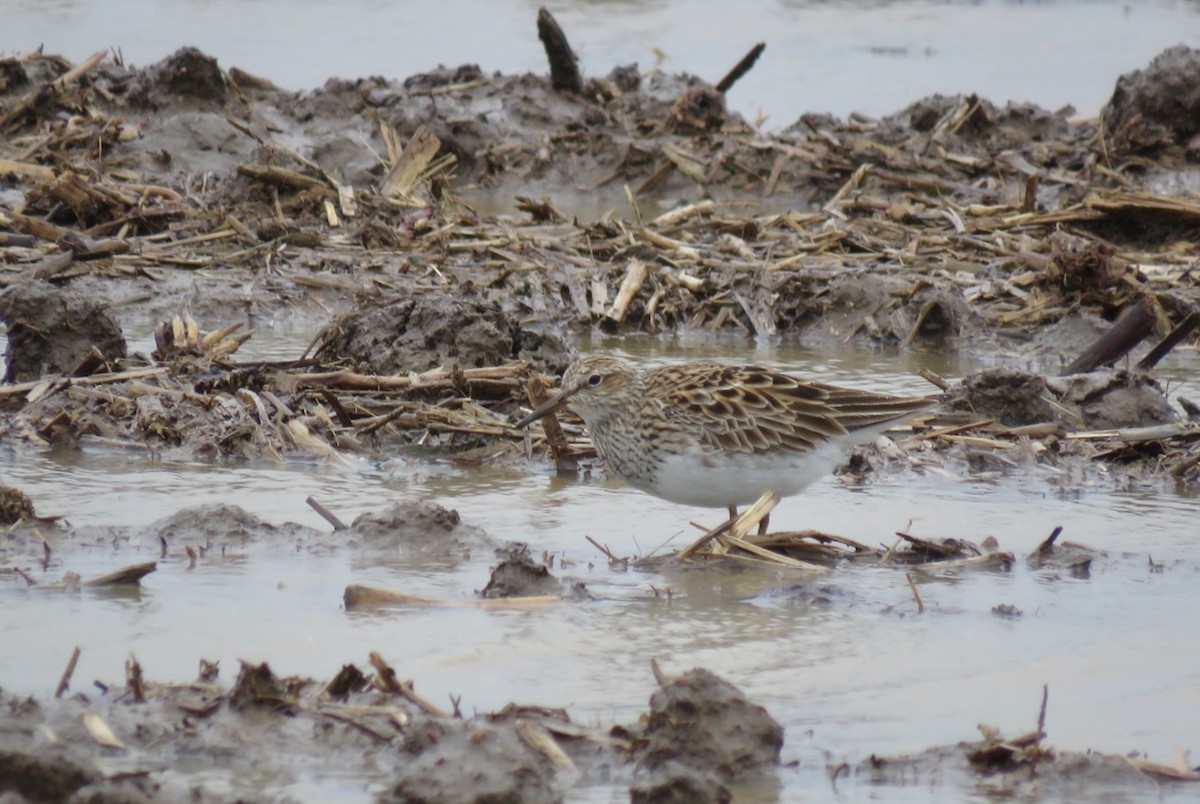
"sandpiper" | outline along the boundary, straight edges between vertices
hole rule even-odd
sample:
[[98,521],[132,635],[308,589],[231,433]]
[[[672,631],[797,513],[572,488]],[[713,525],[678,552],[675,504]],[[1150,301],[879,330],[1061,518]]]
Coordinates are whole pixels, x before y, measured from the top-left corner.
[[559,392],[515,424],[521,428],[567,404],[584,420],[598,454],[608,468],[631,486],[672,502],[705,507],[727,507],[732,518],[737,506],[751,503],[769,489],[783,496],[794,495],[833,470],[848,448],[869,441],[898,421],[937,403],[935,398],[891,396],[808,381],[762,367],[696,362],[642,370],[612,356],[594,355],[582,357],[566,370]]

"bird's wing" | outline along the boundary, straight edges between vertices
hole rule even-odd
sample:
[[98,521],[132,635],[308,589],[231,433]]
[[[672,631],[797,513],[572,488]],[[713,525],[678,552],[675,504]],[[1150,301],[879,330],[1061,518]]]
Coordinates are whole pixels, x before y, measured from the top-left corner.
[[719,450],[752,453],[771,451],[805,452],[832,438],[900,418],[929,406],[933,400],[891,396],[809,382],[767,368],[713,364],[693,364],[656,370],[669,375],[647,385],[646,403],[660,406],[665,416],[681,428],[695,434],[705,445]]

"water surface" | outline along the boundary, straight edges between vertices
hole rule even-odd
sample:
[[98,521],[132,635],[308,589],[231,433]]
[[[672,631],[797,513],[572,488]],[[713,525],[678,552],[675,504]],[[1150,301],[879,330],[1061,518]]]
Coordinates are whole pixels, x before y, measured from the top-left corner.
[[[671,569],[649,572],[615,570],[584,537],[589,535],[619,555],[645,554],[673,535],[678,545],[697,535],[688,520],[716,523],[719,513],[677,506],[611,482],[565,480],[517,469],[471,470],[399,456],[341,466],[300,463],[215,466],[90,449],[82,453],[0,456],[3,480],[30,493],[44,514],[66,513],[74,525],[139,526],[189,505],[220,501],[236,504],[271,522],[293,521],[328,530],[302,500],[312,494],[346,519],[397,501],[431,500],[453,508],[498,540],[517,539],[556,556],[556,572],[584,581],[599,600],[526,611],[483,611],[460,608],[346,613],[340,602],[346,584],[363,583],[455,601],[482,587],[495,556],[480,552],[455,570],[432,569],[400,557],[366,560],[354,548],[306,551],[284,544],[208,556],[193,570],[178,554],[162,562],[137,594],[32,594],[4,584],[0,639],[21,650],[0,652],[0,684],[21,694],[49,695],[73,646],[83,648],[75,686],[120,679],[125,658],[134,651],[152,680],[193,678],[199,657],[219,661],[228,680],[241,660],[268,661],[277,672],[328,678],[347,660],[361,664],[377,649],[434,702],[461,695],[465,711],[489,711],[512,701],[566,707],[577,721],[605,726],[637,718],[652,691],[651,657],[672,673],[701,665],[738,685],[786,726],[785,760],[801,760],[800,770],[784,770],[784,784],[799,792],[825,789],[824,762],[911,751],[973,738],[978,722],[994,723],[1013,735],[1033,728],[1043,684],[1050,685],[1048,728],[1054,746],[1119,753],[1140,749],[1163,761],[1195,739],[1198,645],[1189,638],[1200,601],[1200,549],[1194,535],[1195,500],[1159,490],[1128,489],[1119,474],[1094,473],[1081,483],[1038,468],[1001,477],[961,478],[905,471],[863,486],[832,477],[776,508],[772,527],[820,529],[886,545],[900,528],[925,537],[995,538],[1022,556],[1059,524],[1069,538],[1106,551],[1087,580],[1018,566],[1010,573],[981,572],[921,583],[926,612],[918,616],[902,571],[846,567],[817,578],[782,569]],[[906,357],[777,349],[759,359],[833,382],[925,393]],[[91,575],[159,556],[157,542],[69,553],[43,577],[53,581],[67,568]],[[636,360],[679,360],[677,350],[629,349]],[[1024,616],[1007,620],[991,613],[997,604],[1015,605]],[[314,781],[323,796],[345,789]],[[610,791],[596,789],[585,795],[611,801]],[[1162,573],[1150,573],[1149,558],[1166,564]]]

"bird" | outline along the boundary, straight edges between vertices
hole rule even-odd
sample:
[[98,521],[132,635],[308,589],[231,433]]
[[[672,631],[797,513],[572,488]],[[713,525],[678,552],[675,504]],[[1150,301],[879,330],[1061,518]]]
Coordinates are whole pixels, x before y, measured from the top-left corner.
[[[833,470],[849,448],[871,440],[893,424],[937,403],[937,397],[893,396],[806,380],[769,368],[713,362],[691,362],[641,369],[615,356],[594,353],[577,359],[565,372],[558,392],[514,424],[520,429],[567,405],[583,420],[599,457],[610,471],[635,488],[674,503],[704,507],[726,507],[732,520],[739,505],[749,505],[769,489],[784,497],[797,494]],[[767,518],[760,521],[760,534],[767,531]]]

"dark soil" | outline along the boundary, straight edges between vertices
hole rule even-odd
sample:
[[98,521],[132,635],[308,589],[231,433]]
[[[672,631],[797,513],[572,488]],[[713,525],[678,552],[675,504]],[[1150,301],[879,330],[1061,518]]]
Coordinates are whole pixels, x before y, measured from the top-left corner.
[[1119,148],[1159,155],[1163,151],[1185,152],[1193,157],[1200,152],[1200,83],[1200,50],[1184,45],[1179,45],[1163,52],[1145,68],[1121,76],[1118,80],[1112,97],[1102,113],[1106,133]]
[[14,383],[38,379],[49,374],[72,374],[94,348],[99,351],[98,366],[126,357],[126,345],[121,328],[101,303],[77,292],[59,289],[45,282],[31,281],[10,286],[0,294],[0,319],[7,327],[6,369],[3,382]]
[[644,745],[639,751],[639,765],[649,771],[664,770],[669,778],[671,765],[677,763],[726,783],[773,770],[778,765],[784,738],[783,729],[762,707],[752,703],[735,687],[703,669],[694,669],[674,679],[655,692],[650,701],[650,716],[643,733]]
[[533,559],[526,544],[510,544],[496,551],[501,560],[493,570],[486,585],[479,594],[485,598],[510,598],[552,595],[568,595],[575,600],[587,600],[588,594],[582,583],[566,585],[552,574],[549,567]]
[[322,334],[315,356],[324,361],[348,359],[369,373],[384,375],[427,370],[454,363],[463,368],[493,366],[521,359],[548,373],[561,374],[572,359],[571,351],[559,335],[541,333],[521,322],[532,311],[519,309],[511,295],[479,292],[468,282],[457,295],[439,291],[388,300],[374,298],[362,301],[358,307],[332,322]]

